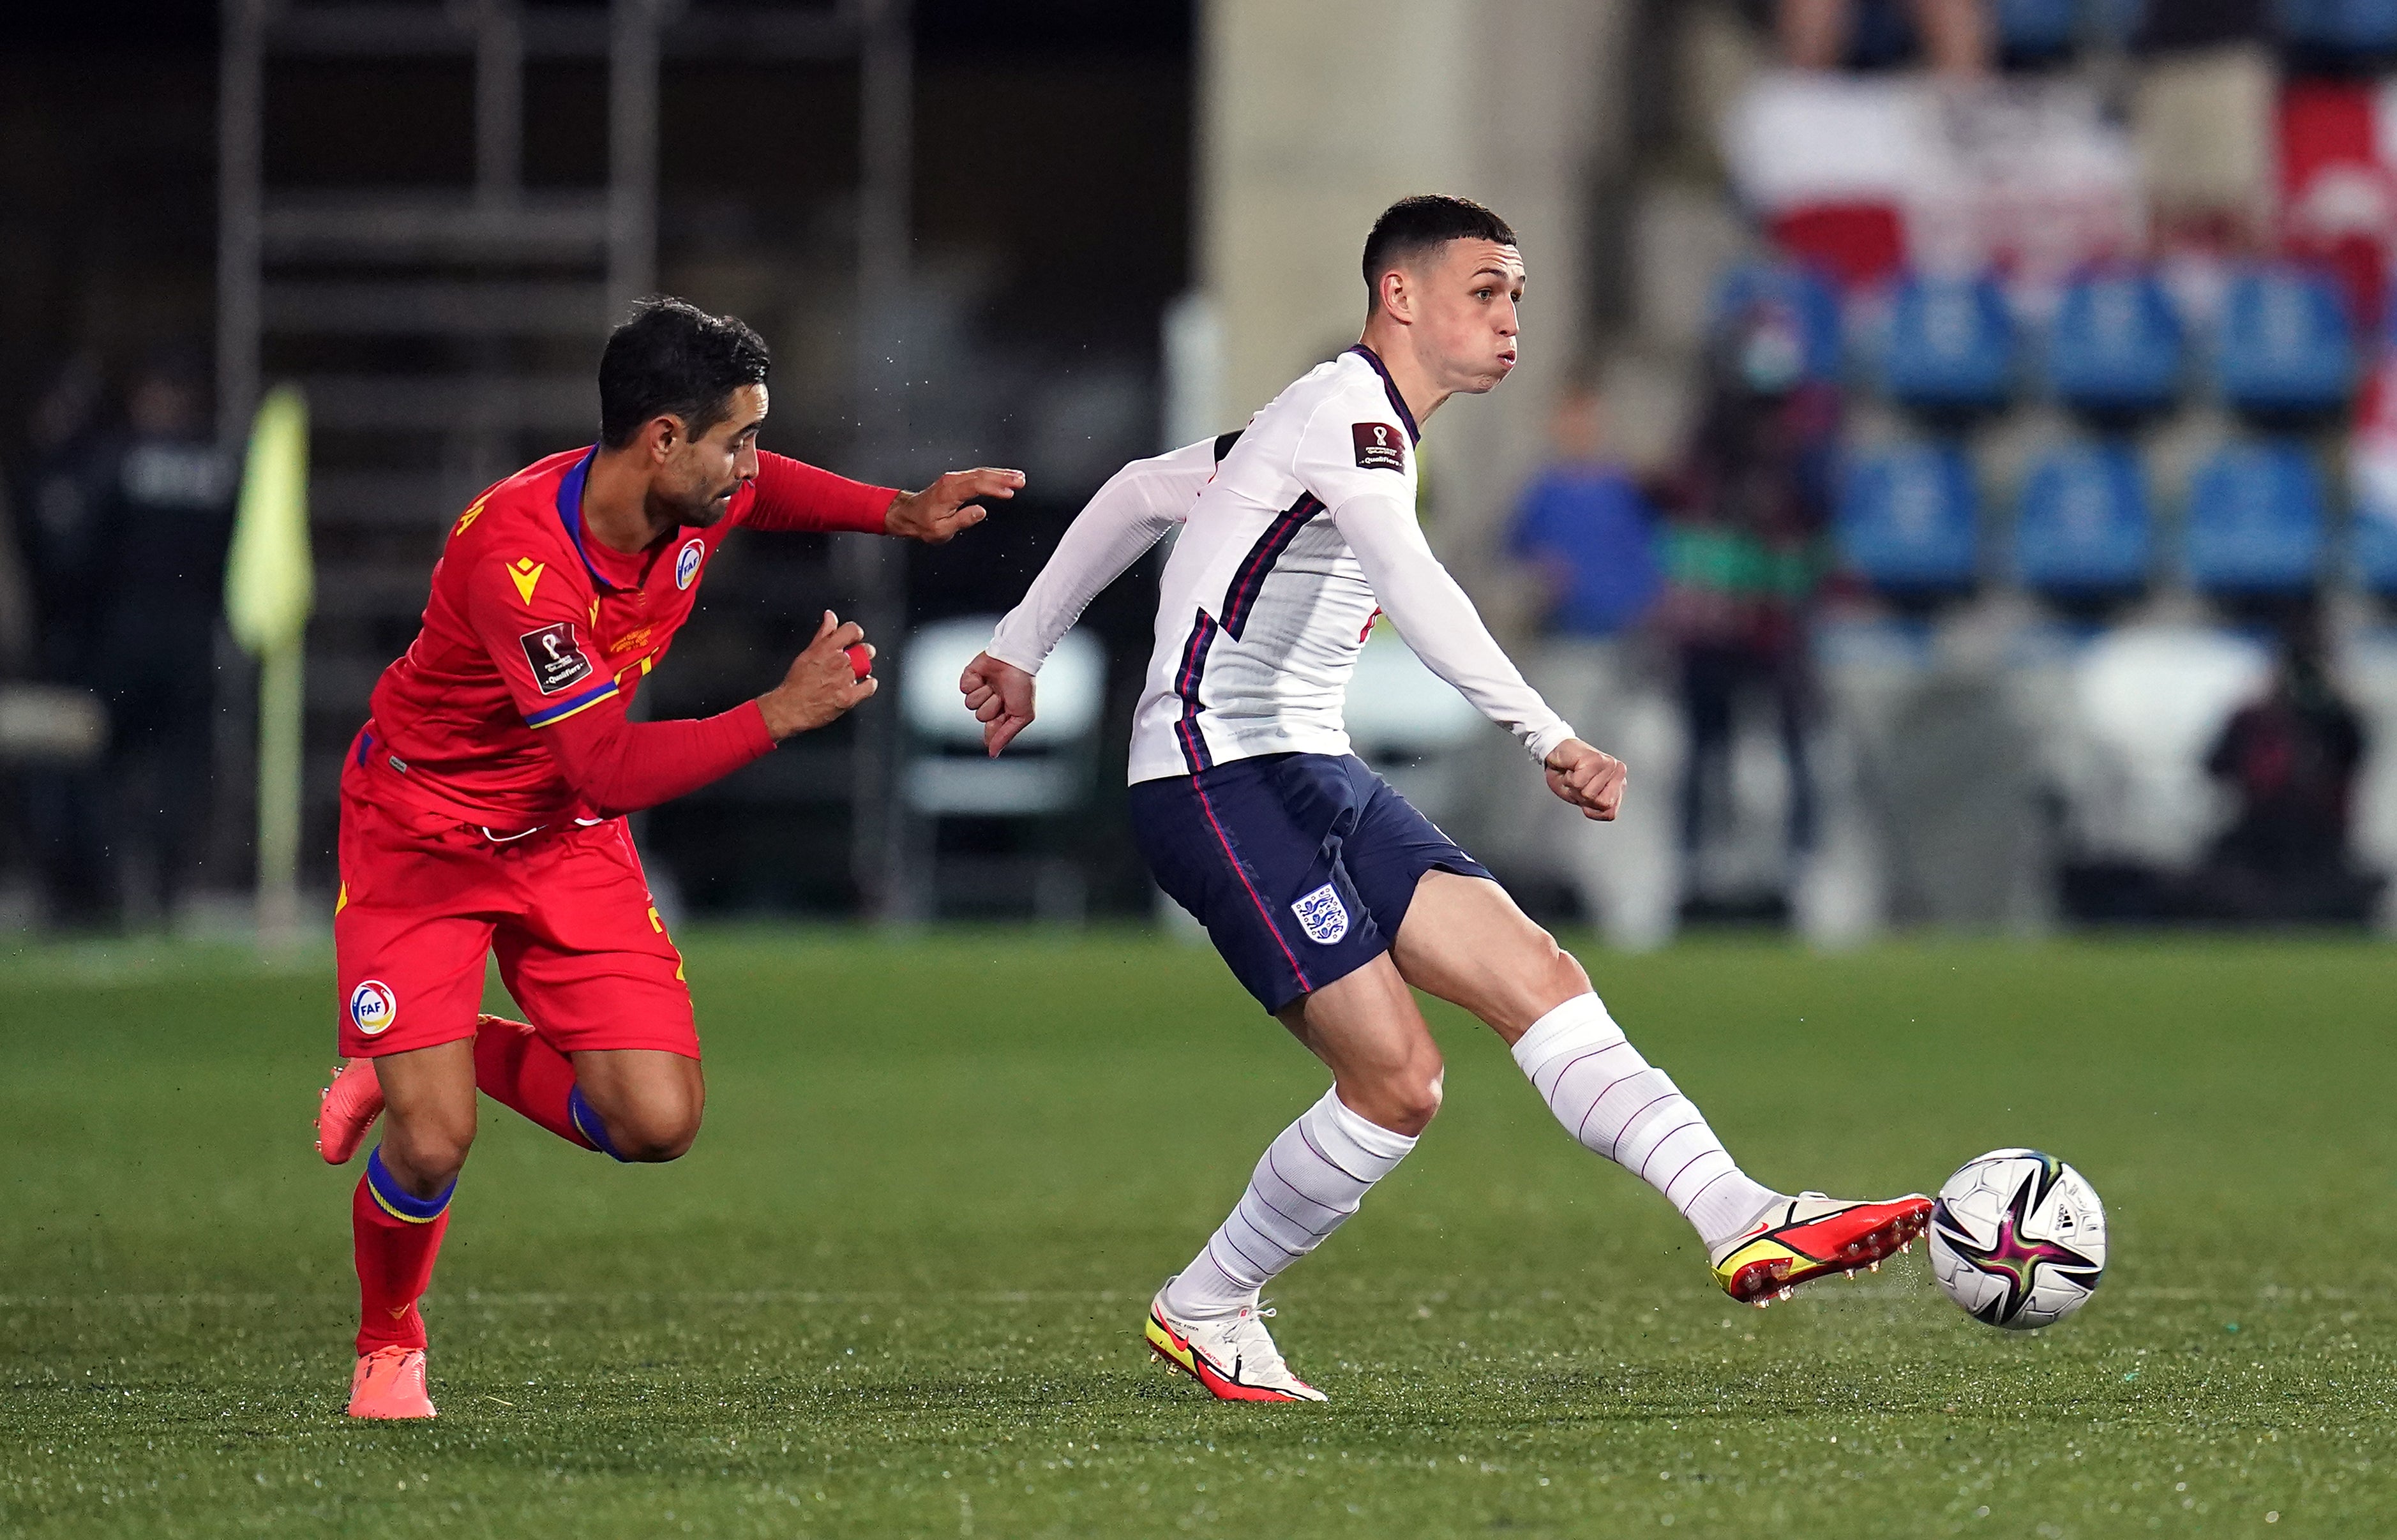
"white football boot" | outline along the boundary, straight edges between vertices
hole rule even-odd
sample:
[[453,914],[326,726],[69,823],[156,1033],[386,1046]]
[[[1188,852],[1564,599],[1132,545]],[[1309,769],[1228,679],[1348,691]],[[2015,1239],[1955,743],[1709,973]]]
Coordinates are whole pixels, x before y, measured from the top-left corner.
[[1292,1374],[1261,1318],[1273,1316],[1271,1307],[1245,1306],[1236,1316],[1218,1319],[1185,1319],[1169,1314],[1162,1287],[1153,1301],[1144,1335],[1154,1352],[1166,1362],[1190,1375],[1220,1399],[1252,1401],[1326,1401],[1326,1396]]

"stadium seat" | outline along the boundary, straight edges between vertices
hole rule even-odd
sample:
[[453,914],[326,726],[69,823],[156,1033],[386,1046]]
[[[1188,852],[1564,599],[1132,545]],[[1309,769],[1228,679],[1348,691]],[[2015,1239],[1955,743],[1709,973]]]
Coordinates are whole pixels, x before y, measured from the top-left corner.
[[2397,595],[2397,511],[2361,503],[2357,506],[2353,529],[2352,565],[2357,578],[2367,590],[2385,596]]
[[[956,684],[964,668],[990,639],[998,616],[977,616],[927,624],[908,637],[898,663],[899,712],[904,737],[898,783],[907,858],[898,864],[904,888],[896,907],[911,918],[929,918],[936,908],[936,864],[961,868],[967,858],[939,856],[933,825],[944,817],[1054,821],[1080,810],[1092,795],[1096,732],[1105,698],[1105,657],[1102,645],[1085,630],[1068,631],[1038,676],[1038,716],[998,760],[984,754],[981,724],[964,705]],[[1080,874],[1060,856],[1038,854],[1011,863],[1005,858],[984,858],[982,864],[1030,864],[1036,905],[1046,917],[1078,917],[1084,904]]]
[[1904,406],[1933,413],[1971,413],[2003,407],[2015,389],[2015,331],[2006,301],[1994,279],[1935,277],[1918,275],[1902,281],[1895,296],[1882,351],[1882,378],[1888,395]]
[[2146,20],[2149,0],[2087,0],[2091,26],[2095,35],[2110,47],[2127,47],[2136,37]]
[[2148,582],[2151,552],[2151,516],[2147,476],[2136,453],[2125,444],[2075,445],[2051,453],[2033,467],[2024,486],[2017,513],[2015,546],[2015,567],[2022,583],[2035,591],[2064,596],[2139,589]]
[[1750,262],[1733,269],[1718,283],[1709,310],[1709,331],[1718,337],[1755,306],[1778,306],[1789,315],[1793,331],[1802,340],[1804,375],[1813,380],[1838,379],[1842,366],[1842,318],[1839,297],[1830,284],[1812,267],[1794,261]]
[[1835,539],[1842,566],[1883,592],[1897,595],[1953,592],[1972,586],[1975,577],[1977,499],[1971,468],[1962,449],[1951,444],[1928,444],[1858,456],[1844,469],[1835,514]]
[[2347,54],[2376,54],[2397,49],[2397,0],[2273,0],[2273,19],[2283,39],[2302,47]]
[[2191,583],[2200,590],[2221,595],[2294,594],[2310,588],[2320,573],[2324,544],[2325,494],[2321,475],[2305,449],[2293,443],[2243,443],[2228,446],[2200,468],[2192,483],[2186,529],[2188,571]]
[[1996,0],[1991,8],[1993,27],[2000,48],[2009,59],[2044,59],[2069,52],[2078,40],[2082,7],[2078,0]]
[[2047,375],[2052,389],[2067,407],[2102,416],[2126,416],[2156,412],[2172,405],[2183,372],[2184,339],[2179,318],[2163,286],[2151,275],[2123,272],[2087,275],[2067,287],[2048,331]]
[[1484,792],[1482,760],[1464,750],[1487,742],[1488,725],[1476,708],[1423,663],[1390,624],[1376,625],[1360,652],[1345,698],[1344,719],[1356,751],[1434,821],[1468,815]]
[[2236,409],[2265,416],[2301,416],[2335,410],[2346,404],[2355,382],[2355,343],[2346,304],[2335,282],[2323,274],[2291,264],[2251,267],[2234,277],[2225,297],[2216,351],[2216,369],[2223,395]]

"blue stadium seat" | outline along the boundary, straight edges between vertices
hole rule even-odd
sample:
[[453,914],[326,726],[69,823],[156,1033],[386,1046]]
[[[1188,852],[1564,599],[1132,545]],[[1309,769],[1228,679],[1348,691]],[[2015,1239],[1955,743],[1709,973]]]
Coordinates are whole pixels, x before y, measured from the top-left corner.
[[2077,42],[2081,9],[2078,0],[1997,0],[1992,8],[1994,28],[2000,47],[2009,55],[2019,57],[2042,57],[2065,53]]
[[1918,275],[1902,281],[1895,297],[1883,347],[1882,372],[1886,392],[1901,404],[1924,410],[1945,412],[1988,410],[2005,405],[2015,384],[2015,335],[2010,311],[1995,280],[1935,277]]
[[1829,282],[1813,268],[1788,261],[1757,261],[1733,268],[1718,284],[1709,311],[1709,331],[1718,336],[1757,305],[1783,307],[1803,342],[1803,369],[1807,378],[1824,381],[1838,379],[1842,368],[1842,316],[1839,296]]
[[2015,542],[2015,565],[2022,583],[2037,591],[2061,595],[2117,592],[2143,587],[2150,571],[2151,521],[2148,479],[2136,453],[2124,444],[2074,445],[2051,453],[2033,467],[2020,497]]
[[2355,381],[2355,343],[2346,304],[2334,281],[2319,272],[2285,264],[2253,266],[2235,276],[2226,292],[2216,352],[2216,368],[2223,395],[2239,410],[2269,415],[2301,415],[2335,410],[2347,403]]
[[1842,566],[1880,589],[1892,593],[1951,591],[1971,586],[1975,577],[1977,498],[1971,468],[1962,450],[1951,444],[1926,444],[1860,455],[1844,467],[1835,513],[1835,539]]
[[2323,553],[2326,501],[2323,480],[2307,450],[2293,442],[2235,443],[2222,449],[2199,469],[2191,487],[2186,530],[2187,563],[2190,583],[2200,590],[2220,594],[2286,594],[2310,589],[2319,575]]
[[2096,414],[2132,414],[2154,412],[2172,405],[2183,371],[2184,338],[2178,316],[2162,284],[2149,275],[2121,271],[2080,278],[2066,288],[2049,329],[2046,369],[2052,388],[2067,406]]
[[2274,20],[2283,37],[2295,44],[2345,53],[2369,54],[2397,49],[2397,0],[2274,0]]
[[2354,524],[2353,564],[2357,576],[2366,588],[2382,595],[2397,594],[2397,512],[2358,506]]
[[2127,47],[2136,37],[2146,19],[2147,0],[2090,0],[2089,7],[2094,29],[2097,36],[2111,46]]

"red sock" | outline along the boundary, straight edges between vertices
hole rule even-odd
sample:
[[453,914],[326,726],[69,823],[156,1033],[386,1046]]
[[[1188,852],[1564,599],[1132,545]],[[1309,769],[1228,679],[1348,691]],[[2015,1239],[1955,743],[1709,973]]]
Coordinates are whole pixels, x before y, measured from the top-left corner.
[[587,1150],[598,1147],[578,1128],[569,1105],[576,1083],[570,1060],[545,1041],[530,1024],[486,1015],[480,1020],[474,1049],[477,1086],[481,1091],[546,1130]]
[[422,1350],[428,1340],[417,1303],[427,1288],[449,1218],[446,1200],[437,1215],[417,1222],[394,1215],[379,1203],[369,1183],[381,1172],[378,1150],[354,1193],[353,1208],[355,1262],[361,1288],[361,1323],[355,1343],[361,1356],[393,1345]]

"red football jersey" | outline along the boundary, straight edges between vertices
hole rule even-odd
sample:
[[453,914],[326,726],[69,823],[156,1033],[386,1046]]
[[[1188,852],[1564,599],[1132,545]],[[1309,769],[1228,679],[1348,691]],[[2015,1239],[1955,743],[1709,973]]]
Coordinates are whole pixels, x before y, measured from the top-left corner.
[[355,752],[380,758],[399,774],[388,783],[421,808],[476,824],[513,831],[593,812],[566,779],[538,730],[588,710],[622,712],[695,606],[699,580],[725,536],[736,526],[880,532],[894,490],[853,482],[779,456],[761,453],[759,476],[734,495],[726,516],[709,528],[679,527],[638,554],[620,554],[585,536],[580,503],[595,448],[551,455],[486,490],[456,519],[435,568],[419,636],[382,675],[371,695],[371,717]]

